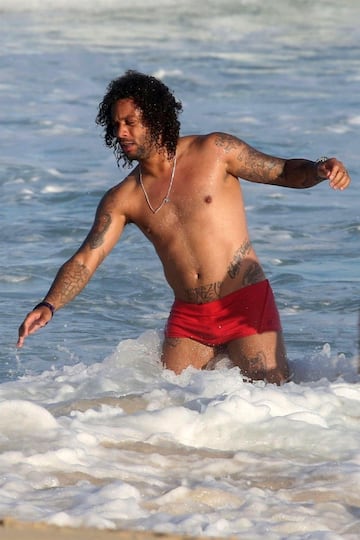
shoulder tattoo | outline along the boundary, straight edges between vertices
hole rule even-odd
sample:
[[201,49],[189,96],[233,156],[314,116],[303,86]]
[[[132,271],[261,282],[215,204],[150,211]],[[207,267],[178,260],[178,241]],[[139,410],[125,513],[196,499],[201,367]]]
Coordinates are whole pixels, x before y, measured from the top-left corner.
[[229,152],[234,149],[240,147],[239,143],[236,138],[235,138],[231,135],[224,133],[218,133],[215,141],[215,145],[222,149],[226,152]]

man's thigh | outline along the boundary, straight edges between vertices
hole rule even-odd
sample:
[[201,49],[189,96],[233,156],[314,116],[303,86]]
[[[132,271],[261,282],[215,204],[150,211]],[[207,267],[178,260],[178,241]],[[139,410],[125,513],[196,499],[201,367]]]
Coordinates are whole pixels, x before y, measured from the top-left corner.
[[188,338],[167,338],[164,339],[162,354],[162,361],[165,367],[172,370],[176,373],[180,373],[190,365],[198,369],[204,368],[209,361],[214,357],[214,348],[211,346],[207,346]]
[[272,383],[280,384],[289,379],[289,371],[287,357],[283,337],[281,332],[272,331],[253,335],[231,341],[227,346],[227,352],[233,364],[239,367],[243,375],[253,380],[265,380]]

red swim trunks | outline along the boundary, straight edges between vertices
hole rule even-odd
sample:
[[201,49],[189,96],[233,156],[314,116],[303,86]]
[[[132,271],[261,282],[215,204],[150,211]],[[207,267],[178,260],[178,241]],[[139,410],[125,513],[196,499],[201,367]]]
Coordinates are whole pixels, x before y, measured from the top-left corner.
[[220,299],[204,304],[187,303],[180,300],[174,301],[165,331],[165,336],[171,338],[189,338],[207,345],[221,345],[235,339],[255,334],[260,334],[267,331],[281,331],[281,324],[279,314],[271,287],[268,280],[264,281],[242,288]]

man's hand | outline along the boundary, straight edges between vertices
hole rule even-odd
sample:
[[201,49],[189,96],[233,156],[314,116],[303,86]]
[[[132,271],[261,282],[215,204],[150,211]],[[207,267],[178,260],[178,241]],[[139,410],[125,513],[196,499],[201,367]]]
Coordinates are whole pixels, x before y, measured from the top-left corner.
[[318,178],[328,179],[330,187],[336,190],[344,190],[350,185],[351,179],[346,168],[345,167],[342,162],[335,158],[327,158],[329,159],[317,161],[317,174]]
[[52,317],[51,311],[47,307],[43,306],[37,308],[28,314],[19,328],[18,335],[17,347],[20,348],[23,346],[25,338],[34,333],[40,329],[48,324]]

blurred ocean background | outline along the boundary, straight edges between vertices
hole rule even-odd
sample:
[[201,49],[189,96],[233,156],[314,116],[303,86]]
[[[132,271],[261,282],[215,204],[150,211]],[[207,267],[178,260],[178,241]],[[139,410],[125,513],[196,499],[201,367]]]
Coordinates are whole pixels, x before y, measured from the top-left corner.
[[[88,0],[0,0],[0,176],[1,196],[0,289],[2,298],[0,364],[0,516],[65,525],[120,529],[124,528],[249,539],[358,539],[360,532],[360,413],[359,340],[360,196],[359,171],[360,3],[356,0],[231,0],[194,2],[190,0]],[[334,192],[324,183],[310,190],[295,191],[243,182],[251,237],[276,294],[294,379],[282,387],[244,382],[237,369],[199,372],[190,368],[179,376],[162,369],[159,361],[162,333],[173,298],[152,247],[136,228],[131,225],[81,296],[54,316],[52,323],[27,341],[22,351],[15,348],[17,329],[27,312],[44,297],[60,265],[75,251],[86,235],[101,195],[128,172],[117,167],[94,121],[108,82],[131,68],[160,77],[183,103],[182,134],[220,130],[233,133],[262,151],[282,157],[338,156],[346,165],[354,181],[346,192]]]

